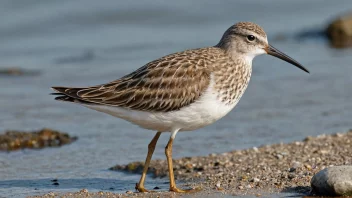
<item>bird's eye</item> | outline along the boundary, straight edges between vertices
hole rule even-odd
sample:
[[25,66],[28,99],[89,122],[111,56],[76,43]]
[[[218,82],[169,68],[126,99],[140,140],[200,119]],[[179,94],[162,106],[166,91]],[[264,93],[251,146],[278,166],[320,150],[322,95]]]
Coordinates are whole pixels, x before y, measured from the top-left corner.
[[255,36],[251,35],[248,35],[247,38],[248,41],[254,41],[255,40]]

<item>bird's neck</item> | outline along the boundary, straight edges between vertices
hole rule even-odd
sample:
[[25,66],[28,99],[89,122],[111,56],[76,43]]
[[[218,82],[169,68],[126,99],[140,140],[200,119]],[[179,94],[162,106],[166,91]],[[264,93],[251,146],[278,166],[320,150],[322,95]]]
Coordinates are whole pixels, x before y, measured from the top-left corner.
[[250,79],[252,71],[252,63],[251,65],[252,58],[248,57],[234,56],[238,58],[234,59],[231,57],[227,64],[219,64],[220,67],[214,68],[213,74],[213,78],[215,82],[214,88],[218,91],[218,99],[228,105],[235,104],[237,103],[243,94],[246,89]]
[[217,47],[223,50],[229,58],[230,57],[233,61],[237,62],[240,61],[247,65],[251,67],[252,63],[253,60],[255,56],[254,54],[250,54],[238,51],[237,48],[237,46],[232,43],[224,41],[223,42],[223,38],[215,47]]

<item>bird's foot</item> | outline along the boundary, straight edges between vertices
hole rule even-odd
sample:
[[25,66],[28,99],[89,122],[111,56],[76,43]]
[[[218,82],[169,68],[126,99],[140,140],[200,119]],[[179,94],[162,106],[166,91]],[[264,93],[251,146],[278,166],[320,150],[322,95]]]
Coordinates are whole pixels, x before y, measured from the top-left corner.
[[136,184],[135,189],[139,192],[153,192],[155,191],[151,191],[144,188],[146,187],[139,185],[137,182]]
[[169,191],[173,192],[182,193],[191,193],[196,192],[201,190],[199,189],[180,189],[176,187],[170,187]]

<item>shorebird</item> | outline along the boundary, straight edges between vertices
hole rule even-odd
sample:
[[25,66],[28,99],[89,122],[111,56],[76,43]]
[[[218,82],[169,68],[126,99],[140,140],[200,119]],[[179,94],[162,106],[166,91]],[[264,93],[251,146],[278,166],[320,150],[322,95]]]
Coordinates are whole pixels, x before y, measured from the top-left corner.
[[146,158],[142,175],[135,188],[141,192],[147,192],[144,186],[147,170],[158,140],[162,132],[170,132],[171,135],[165,149],[168,166],[170,183],[169,191],[180,192],[188,192],[176,187],[173,170],[172,157],[172,145],[177,133],[181,131],[190,131],[210,125],[224,116],[234,108],[242,96],[248,85],[252,71],[252,59],[261,54],[268,54],[288,62],[309,73],[300,63],[268,44],[267,35],[259,25],[249,22],[238,22],[226,30],[218,44],[212,47],[193,49],[171,54],[150,62],[133,72],[117,80],[101,85],[80,88],[64,87],[52,87],[56,92],[56,100],[71,102],[126,120],[143,128],[156,131],[155,135],[148,146],[148,153]]

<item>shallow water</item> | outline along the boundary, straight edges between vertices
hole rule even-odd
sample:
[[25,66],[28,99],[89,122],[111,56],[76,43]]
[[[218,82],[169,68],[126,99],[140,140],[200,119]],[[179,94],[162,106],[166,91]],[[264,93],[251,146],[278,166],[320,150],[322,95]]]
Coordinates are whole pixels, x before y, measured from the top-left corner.
[[[266,30],[273,45],[298,60],[311,71],[310,76],[280,60],[265,56],[254,59],[254,73],[250,84],[240,103],[229,115],[211,126],[189,133],[179,133],[174,144],[174,157],[205,155],[267,144],[300,140],[306,136],[345,131],[351,127],[352,108],[351,97],[352,50],[332,50],[322,38],[300,41],[294,39],[293,35],[309,28],[323,29],[328,21],[338,14],[352,9],[352,5],[349,0],[333,1],[288,1],[272,0],[263,2],[243,0],[218,2],[209,0],[185,1],[146,1],[140,2],[108,0],[104,1],[84,0],[24,0],[20,1],[4,0],[0,2],[0,68],[16,66],[41,73],[35,76],[9,77],[1,76],[0,109],[0,132],[7,129],[30,130],[47,127],[63,131],[79,137],[78,141],[68,146],[38,150],[27,150],[0,154],[0,196],[19,197],[44,193],[50,191],[76,191],[85,187],[90,191],[108,190],[117,192],[132,191],[140,176],[106,170],[111,166],[145,159],[147,144],[155,133],[134,126],[124,121],[75,105],[57,102],[48,94],[52,85],[75,86],[95,85],[114,80],[152,60],[172,52],[212,45],[217,43],[225,29],[237,21],[252,21],[258,23]],[[169,135],[163,134],[157,147],[153,158],[164,159],[164,148]],[[167,179],[148,179],[145,187],[150,188],[157,186],[167,189]],[[288,37],[283,41],[276,41],[275,36],[280,34]],[[54,186],[50,180],[55,178],[59,179],[59,186]]]

